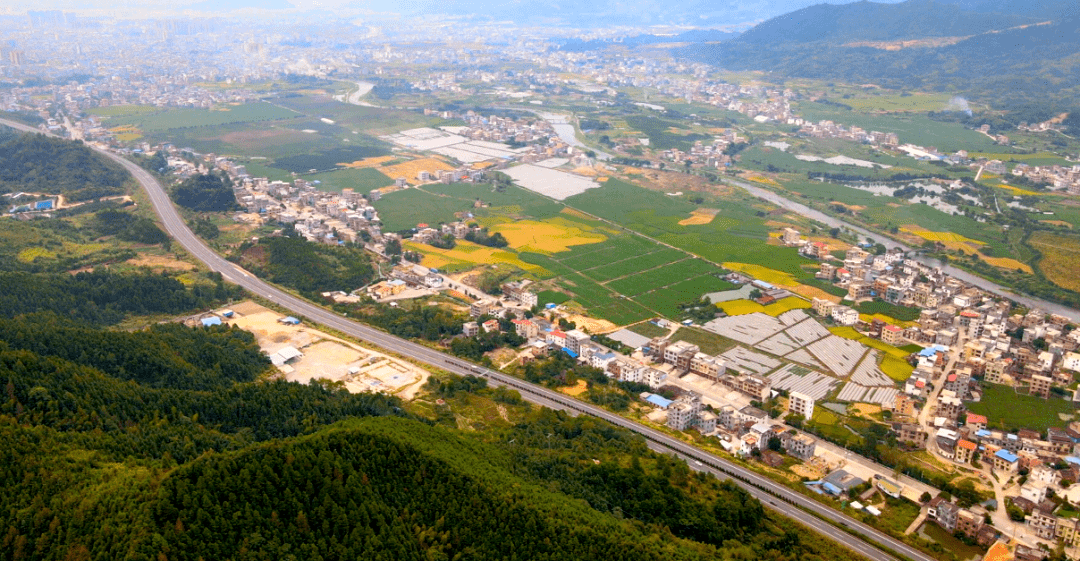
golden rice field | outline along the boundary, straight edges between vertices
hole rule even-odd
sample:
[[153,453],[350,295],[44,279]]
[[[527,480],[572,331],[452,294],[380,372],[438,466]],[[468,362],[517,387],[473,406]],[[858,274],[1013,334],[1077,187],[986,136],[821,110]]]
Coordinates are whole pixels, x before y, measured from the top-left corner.
[[939,232],[931,231],[916,225],[907,225],[900,228],[901,231],[909,233],[930,241],[941,242],[950,242],[967,243],[981,245],[983,243],[952,232]]
[[994,257],[990,257],[979,254],[980,259],[989,264],[1000,268],[1012,270],[1020,270],[1028,274],[1032,274],[1034,272],[1031,266],[1012,258]]
[[336,165],[343,167],[352,169],[363,168],[377,167],[395,159],[395,156],[382,156],[378,157],[372,157],[354,161],[350,163],[339,163]]
[[525,220],[513,222],[506,222],[492,226],[490,231],[501,233],[515,250],[548,254],[568,251],[572,246],[598,243],[608,239],[603,234],[583,229],[579,224],[560,217],[555,217],[544,221]]
[[1065,227],[1070,229],[1074,228],[1072,224],[1068,222],[1060,220],[1041,220],[1040,222],[1051,225]]
[[948,249],[978,256],[983,261],[993,266],[1011,270],[1021,270],[1029,274],[1033,272],[1030,266],[1013,258],[987,256],[978,251],[977,247],[985,244],[979,241],[968,238],[961,235],[949,232],[933,232],[914,227],[905,227],[900,230],[915,234],[929,240],[939,242]]
[[411,183],[417,182],[418,174],[422,171],[426,171],[433,174],[439,170],[452,171],[454,167],[438,159],[432,158],[422,158],[403,163],[380,167],[379,170],[392,179],[403,177]]
[[791,274],[758,265],[752,264],[732,262],[725,262],[721,265],[727,269],[744,273],[752,277],[775,285],[789,287],[797,287],[799,284]]
[[947,249],[976,255],[983,261],[993,266],[1011,270],[1021,270],[1029,274],[1033,272],[1030,266],[1013,258],[987,256],[977,251],[977,247],[985,243],[951,232],[934,232],[915,225],[908,225],[901,228],[901,231],[915,235],[927,240],[938,242],[944,245]]
[[678,222],[679,225],[687,226],[692,225],[702,225],[709,224],[720,210],[718,209],[697,208],[691,212],[691,216]]
[[1043,255],[1037,266],[1050,281],[1064,288],[1072,290],[1080,290],[1080,277],[1076,274],[1080,264],[1080,242],[1074,238],[1058,235],[1047,232],[1035,232],[1027,242]]
[[472,268],[478,265],[489,265],[499,263],[507,264],[538,275],[550,274],[542,267],[524,262],[513,252],[488,247],[462,240],[452,249],[446,250],[406,240],[402,244],[404,249],[419,252],[425,256],[421,264],[426,267],[445,268],[449,267]]
[[719,303],[717,306],[730,316],[744,315],[757,312],[761,312],[774,317],[791,310],[796,309],[807,309],[811,307],[810,303],[798,297],[788,297],[767,306],[763,306],[750,300],[742,299]]

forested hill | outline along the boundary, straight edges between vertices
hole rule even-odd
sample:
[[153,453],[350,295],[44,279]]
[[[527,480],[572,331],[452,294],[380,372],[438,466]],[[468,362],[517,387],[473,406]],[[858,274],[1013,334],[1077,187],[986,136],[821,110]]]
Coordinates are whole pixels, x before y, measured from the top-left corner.
[[0,125],[0,194],[21,191],[51,194],[63,194],[71,201],[83,201],[105,196],[118,195],[123,193],[128,174],[118,165],[105,159],[80,142],[51,138],[41,134],[20,132]]
[[734,42],[740,45],[773,46],[789,43],[810,43],[821,42],[840,45],[855,41],[882,41],[969,36],[1038,22],[1036,18],[1010,14],[986,13],[968,11],[956,5],[926,0],[910,0],[897,4],[862,2],[842,5],[819,4],[771,19],[758,25],[739,36]]
[[[1080,17],[1075,11],[1049,23],[978,34],[959,40],[981,26],[988,25],[984,16],[959,14],[953,6],[950,12],[928,2],[912,0],[895,6],[908,19],[894,20],[884,8],[869,8],[863,3],[841,6],[819,6],[766,22],[737,39],[721,44],[691,45],[675,52],[680,56],[734,70],[762,70],[785,76],[877,84],[887,88],[953,91],[992,102],[996,105],[1022,105],[1035,100],[1058,102],[1063,110],[1073,107],[1080,89]],[[853,23],[850,34],[846,27],[858,11],[877,12],[880,17]],[[888,51],[882,42],[921,38],[922,42],[902,47],[894,42]],[[955,44],[940,44],[933,41],[950,33],[956,33]],[[992,18],[1001,18],[1003,30],[1012,15],[995,14]],[[926,22],[940,21],[925,27],[922,35],[912,35]],[[963,22],[968,17],[979,25]]]
[[[379,394],[353,394],[331,385],[260,381],[269,366],[250,333],[231,327],[192,328],[170,323],[132,331],[111,330],[85,321],[74,323],[51,312],[66,305],[51,298],[53,287],[31,285],[22,296],[38,303],[14,319],[0,319],[0,561],[31,559],[130,560],[364,559],[389,561],[471,559],[578,560],[711,560],[744,559],[855,561],[855,555],[764,511],[761,504],[736,486],[691,471],[685,463],[650,451],[641,437],[594,419],[530,408],[512,391],[487,389],[482,378],[453,378],[424,387],[446,402],[431,420],[413,416],[399,399]],[[511,410],[519,424],[502,423],[497,412],[484,432],[459,432],[455,415],[472,407]]]

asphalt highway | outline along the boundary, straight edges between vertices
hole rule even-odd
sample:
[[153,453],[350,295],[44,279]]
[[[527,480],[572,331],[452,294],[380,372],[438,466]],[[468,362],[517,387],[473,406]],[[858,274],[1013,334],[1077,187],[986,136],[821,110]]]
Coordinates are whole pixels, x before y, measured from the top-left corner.
[[[347,319],[268,284],[218,255],[195,236],[180,216],[159,181],[142,168],[120,156],[104,150],[96,151],[126,168],[143,187],[168,233],[191,254],[228,280],[304,318],[390,351],[456,374],[483,376],[496,385],[507,386],[519,391],[523,399],[544,406],[593,416],[633,431],[646,438],[654,449],[663,449],[685,459],[693,469],[732,479],[770,508],[824,535],[873,561],[890,561],[897,558],[868,543],[873,542],[905,558],[917,561],[934,561],[932,557],[846,515],[727,460],[701,450],[656,430],[558,392],[483,367],[389,334],[367,325]],[[22,130],[40,133],[38,129],[0,118],[0,123]]]

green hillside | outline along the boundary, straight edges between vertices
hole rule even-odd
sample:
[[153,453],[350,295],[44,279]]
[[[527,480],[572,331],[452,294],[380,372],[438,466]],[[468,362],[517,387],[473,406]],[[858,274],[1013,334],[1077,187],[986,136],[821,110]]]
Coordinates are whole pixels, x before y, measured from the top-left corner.
[[0,498],[1,560],[32,559],[386,559],[677,559],[857,559],[821,538],[764,511],[761,504],[735,485],[692,472],[685,463],[651,452],[640,437],[597,420],[528,407],[512,392],[488,390],[480,379],[427,386],[457,412],[498,407],[511,410],[517,424],[497,420],[478,433],[459,430],[453,415],[435,412],[435,420],[411,415],[396,397],[348,392],[318,384],[249,381],[267,367],[250,334],[229,327],[189,328],[174,324],[126,333],[70,323],[47,313],[0,321]]
[[0,125],[0,194],[22,191],[55,195],[62,194],[72,201],[81,201],[122,194],[128,175],[120,166],[96,154],[88,147],[79,142],[73,142],[47,137],[41,134],[23,133]]
[[[1073,107],[1080,84],[1080,18],[1074,14],[1055,19],[1038,18],[1039,25],[1020,26],[1028,16],[966,12],[954,6],[913,0],[891,6],[862,2],[839,6],[819,5],[764,22],[735,40],[719,44],[697,44],[676,51],[678,55],[732,70],[766,70],[785,76],[874,84],[893,89],[956,92],[986,100],[1000,107],[1030,104],[1034,98],[1059,102],[1066,109]],[[864,42],[883,42],[920,39],[924,42],[890,50],[869,46]],[[941,42],[934,41],[942,37],[952,38]]]

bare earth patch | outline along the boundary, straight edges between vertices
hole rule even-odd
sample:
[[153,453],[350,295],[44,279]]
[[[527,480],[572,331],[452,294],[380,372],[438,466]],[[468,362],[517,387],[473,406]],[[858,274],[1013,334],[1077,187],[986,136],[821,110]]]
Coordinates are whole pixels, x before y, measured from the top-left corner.
[[263,353],[273,354],[287,347],[295,348],[304,354],[277,368],[287,380],[302,383],[322,379],[339,382],[351,393],[378,392],[397,395],[405,399],[412,399],[429,376],[430,372],[398,359],[357,345],[303,325],[285,325],[279,321],[284,316],[252,302],[242,302],[231,307],[234,315],[224,321],[253,333]]
[[160,271],[165,269],[178,270],[190,270],[195,268],[192,264],[169,257],[165,256],[141,254],[140,255],[127,261],[127,263],[141,267],[147,267],[156,271]]
[[587,317],[579,315],[569,315],[568,320],[575,323],[579,329],[583,328],[590,333],[606,333],[616,330],[618,326],[611,322],[606,320]]
[[557,389],[562,392],[575,397],[587,391],[587,382],[583,380],[579,380],[574,386],[564,386]]

